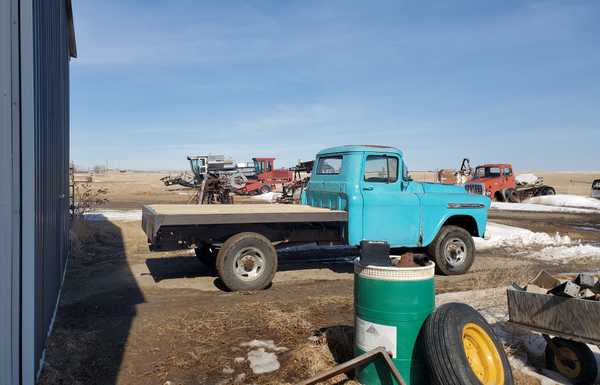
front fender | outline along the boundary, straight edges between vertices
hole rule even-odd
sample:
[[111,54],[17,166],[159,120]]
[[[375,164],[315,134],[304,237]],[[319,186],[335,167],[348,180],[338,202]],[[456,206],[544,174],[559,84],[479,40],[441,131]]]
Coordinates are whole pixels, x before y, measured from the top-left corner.
[[[440,208],[424,208],[422,246],[427,246],[431,244],[443,226],[449,222],[460,226],[460,224],[454,223],[453,218],[462,219],[470,218],[475,222],[476,232],[476,236],[481,237],[485,235],[488,213],[487,207],[481,208],[449,208],[445,207],[442,216],[433,217],[433,212],[436,211],[439,213]],[[427,220],[427,218],[436,218],[434,219]]]

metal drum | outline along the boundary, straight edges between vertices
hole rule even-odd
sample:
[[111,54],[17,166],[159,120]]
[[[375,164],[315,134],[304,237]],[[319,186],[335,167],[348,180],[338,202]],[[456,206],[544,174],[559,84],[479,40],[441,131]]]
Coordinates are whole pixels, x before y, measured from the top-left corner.
[[[435,308],[434,262],[429,262],[427,266],[409,267],[362,266],[358,259],[355,263],[354,292],[355,318],[355,354],[358,355],[382,345],[392,355],[392,359],[408,385],[425,385],[429,383],[426,374],[422,348],[417,342],[422,325]],[[357,369],[357,380],[363,385],[396,384],[383,362],[376,361]]]

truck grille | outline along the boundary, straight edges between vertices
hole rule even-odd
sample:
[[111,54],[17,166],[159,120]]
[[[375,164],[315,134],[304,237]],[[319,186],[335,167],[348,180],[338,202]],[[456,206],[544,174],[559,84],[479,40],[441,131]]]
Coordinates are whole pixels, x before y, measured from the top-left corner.
[[485,188],[483,183],[465,183],[464,187],[466,191],[472,194],[483,195],[485,194]]

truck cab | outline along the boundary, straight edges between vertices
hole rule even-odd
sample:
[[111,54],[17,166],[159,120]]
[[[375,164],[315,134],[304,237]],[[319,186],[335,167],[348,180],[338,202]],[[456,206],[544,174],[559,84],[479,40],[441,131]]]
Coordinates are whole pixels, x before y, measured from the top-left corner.
[[509,189],[515,190],[516,186],[515,177],[513,173],[513,169],[511,164],[484,164],[476,167],[473,175],[469,182],[483,184],[486,194],[491,198],[500,201],[507,200],[505,192]]
[[448,274],[461,274],[468,270],[474,259],[474,248],[472,237],[484,237],[490,198],[468,193],[463,186],[416,182],[409,177],[402,151],[394,147],[364,145],[334,147],[323,150],[317,154],[310,180],[302,196],[302,203],[312,206],[348,211],[346,238],[348,245],[359,245],[362,240],[375,240],[386,241],[394,248],[426,250],[435,260],[439,271]]

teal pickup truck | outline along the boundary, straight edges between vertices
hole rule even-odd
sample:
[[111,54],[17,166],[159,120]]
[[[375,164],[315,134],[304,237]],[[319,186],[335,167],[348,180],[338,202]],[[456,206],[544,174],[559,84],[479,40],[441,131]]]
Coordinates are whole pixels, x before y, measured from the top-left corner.
[[461,186],[416,182],[410,178],[401,151],[391,146],[343,146],[326,149],[317,154],[310,180],[301,196],[301,205],[276,204],[192,205],[144,205],[142,223],[151,250],[171,250],[185,248],[194,248],[198,257],[205,263],[214,265],[221,279],[232,290],[252,290],[265,288],[269,285],[277,269],[277,250],[300,244],[343,244],[356,247],[364,240],[386,241],[399,252],[410,251],[426,252],[435,263],[439,272],[447,275],[464,274],[474,262],[475,250],[472,237],[484,237],[490,200],[485,196],[469,193]]

